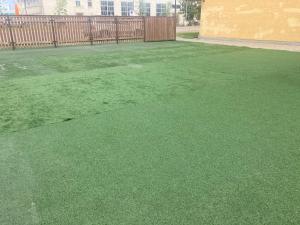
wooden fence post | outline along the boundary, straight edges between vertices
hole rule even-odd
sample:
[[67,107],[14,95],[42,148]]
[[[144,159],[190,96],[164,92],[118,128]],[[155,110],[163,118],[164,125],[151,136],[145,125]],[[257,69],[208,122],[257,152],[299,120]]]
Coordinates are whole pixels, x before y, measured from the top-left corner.
[[118,17],[115,17],[116,31],[116,42],[118,45],[119,41],[119,24]]
[[52,29],[53,41],[54,47],[57,48],[56,32],[55,34],[56,31],[55,30],[54,23],[55,21],[53,17],[52,16],[50,20]]
[[10,38],[11,43],[13,51],[14,50],[16,49],[14,39],[12,28],[11,23],[10,16],[7,16],[7,23],[9,28]]
[[146,16],[143,16],[143,20],[144,32],[144,42],[146,42]]
[[[174,33],[174,39],[172,39],[176,41],[176,38],[177,34],[176,36],[177,29],[176,25],[177,27],[177,18],[175,13],[174,22],[174,31],[175,35]],[[175,8],[175,10],[176,10],[176,9]]]
[[92,21],[90,16],[88,20],[89,22],[89,31],[90,35],[89,33],[90,37],[90,42],[92,46],[93,44],[93,40],[92,25]]
[[[175,11],[174,16],[175,22],[175,26],[174,31],[175,29],[174,33],[175,31],[175,42],[176,40],[176,35],[177,29],[176,31],[177,27],[176,28],[177,24],[177,1],[175,0]],[[186,2],[185,4],[187,4]]]

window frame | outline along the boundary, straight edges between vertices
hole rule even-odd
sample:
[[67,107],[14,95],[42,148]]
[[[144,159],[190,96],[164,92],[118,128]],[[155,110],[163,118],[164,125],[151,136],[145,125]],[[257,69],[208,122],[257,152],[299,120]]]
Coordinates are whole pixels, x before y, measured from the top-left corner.
[[143,16],[151,16],[151,2],[149,1],[143,1],[141,2],[140,3],[140,15]]
[[114,16],[115,12],[113,11],[115,10],[114,5],[114,1],[112,0],[102,0],[100,1],[101,7],[101,15],[106,16]]
[[167,14],[167,3],[163,2],[157,2],[156,5],[156,16],[166,16]]
[[81,0],[75,0],[75,6],[77,7],[81,7]]
[[93,6],[93,1],[91,0],[87,0],[87,4],[88,8],[92,8]]
[[[134,12],[134,1],[132,0],[121,0],[121,16],[131,16],[130,13],[131,11]],[[124,9],[126,10],[123,10]]]

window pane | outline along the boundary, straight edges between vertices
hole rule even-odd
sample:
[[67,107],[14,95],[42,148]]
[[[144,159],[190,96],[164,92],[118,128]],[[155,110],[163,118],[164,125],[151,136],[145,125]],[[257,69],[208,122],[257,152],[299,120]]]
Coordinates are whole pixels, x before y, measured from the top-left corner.
[[110,0],[111,1],[107,1],[103,0],[101,2],[101,15],[108,16],[113,16],[114,14],[114,2]]

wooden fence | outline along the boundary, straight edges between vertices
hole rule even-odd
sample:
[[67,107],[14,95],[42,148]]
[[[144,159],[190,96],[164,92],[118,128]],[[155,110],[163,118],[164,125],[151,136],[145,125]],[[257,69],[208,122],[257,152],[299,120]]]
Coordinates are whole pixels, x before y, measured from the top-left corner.
[[176,40],[176,23],[174,17],[145,17],[145,41],[159,41]]
[[127,42],[142,41],[154,41],[175,40],[176,36],[176,29],[174,17],[121,17],[87,16],[0,16],[0,48],[10,48],[14,49],[19,48],[36,47],[74,45],[89,43],[90,44]]

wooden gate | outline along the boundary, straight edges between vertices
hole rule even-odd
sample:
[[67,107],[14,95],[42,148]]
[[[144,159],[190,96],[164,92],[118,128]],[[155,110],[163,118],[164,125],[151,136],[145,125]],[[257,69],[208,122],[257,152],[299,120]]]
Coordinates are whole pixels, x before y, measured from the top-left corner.
[[176,22],[174,17],[145,17],[145,41],[159,41],[176,40]]

